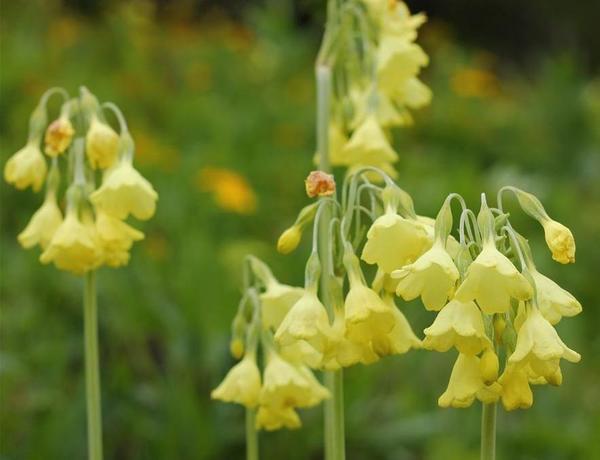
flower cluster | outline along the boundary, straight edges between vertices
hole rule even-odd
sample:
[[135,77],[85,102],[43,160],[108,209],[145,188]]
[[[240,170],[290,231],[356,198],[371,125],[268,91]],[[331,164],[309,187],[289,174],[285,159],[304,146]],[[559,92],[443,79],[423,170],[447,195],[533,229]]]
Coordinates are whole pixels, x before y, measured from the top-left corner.
[[[333,63],[333,98],[329,128],[329,158],[332,165],[347,167],[350,173],[363,166],[376,166],[392,176],[396,174],[393,164],[399,157],[390,144],[388,129],[397,126],[405,126],[412,123],[411,109],[418,109],[430,103],[432,91],[417,78],[420,70],[428,64],[428,57],[419,45],[415,43],[418,28],[427,20],[424,14],[412,15],[404,3],[396,0],[356,0],[344,3],[340,12],[340,25],[328,27],[335,34],[335,38],[326,33],[324,47],[324,59],[329,54],[337,56]],[[352,30],[353,23],[358,30]],[[354,39],[357,34],[361,40]]]
[[[77,274],[83,274],[104,265],[116,267],[128,264],[132,244],[144,238],[144,234],[125,222],[130,214],[141,221],[153,217],[158,196],[151,184],[133,167],[134,145],[121,112],[113,103],[100,104],[94,95],[83,87],[78,98],[70,98],[64,89],[54,88],[44,94],[30,117],[28,143],[7,161],[4,171],[5,180],[19,189],[30,187],[37,193],[46,182],[45,198],[42,205],[33,215],[26,227],[17,237],[24,249],[39,245],[42,250],[40,261],[45,264],[54,263],[57,268]],[[56,93],[64,97],[59,117],[48,125],[48,99]],[[119,134],[107,122],[104,113],[106,109],[114,112],[120,124]],[[61,190],[64,194],[65,209],[61,211]],[[66,185],[61,184],[61,177],[66,177]],[[101,178],[101,185],[96,188],[96,181]],[[41,147],[50,161],[49,167]]]

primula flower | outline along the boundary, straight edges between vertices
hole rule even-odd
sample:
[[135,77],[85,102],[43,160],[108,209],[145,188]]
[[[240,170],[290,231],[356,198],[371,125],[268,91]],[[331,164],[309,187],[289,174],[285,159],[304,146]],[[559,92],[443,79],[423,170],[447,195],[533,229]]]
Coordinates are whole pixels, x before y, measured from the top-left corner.
[[405,353],[412,348],[419,349],[422,345],[421,340],[415,335],[408,321],[402,312],[396,306],[391,296],[385,296],[384,301],[389,306],[393,316],[393,326],[391,331],[387,334],[374,336],[372,340],[372,347],[375,353],[380,356]]
[[211,392],[211,398],[221,400],[227,402],[233,402],[252,408],[258,405],[261,388],[261,379],[260,372],[257,366],[255,356],[249,352],[239,363],[232,367],[220,385]]
[[475,355],[493,345],[486,334],[481,312],[473,301],[463,302],[453,298],[439,313],[431,326],[423,330],[426,336],[423,342],[424,348],[441,352],[445,352],[454,346],[462,354]]
[[319,383],[308,367],[290,363],[281,358],[277,353],[271,350],[268,354],[266,367],[264,373],[264,382],[260,394],[260,404],[264,406],[281,408],[290,407],[313,407],[330,396],[328,390]]
[[398,85],[395,91],[390,96],[395,103],[414,109],[422,108],[430,103],[432,98],[432,92],[428,87],[417,78],[409,78],[400,85]]
[[409,41],[414,41],[417,36],[416,30],[427,20],[426,16],[421,13],[414,15],[411,14],[407,6],[404,2],[395,0],[388,0],[381,2],[385,4],[387,11],[382,16],[382,33],[385,35],[391,35]]
[[544,230],[546,242],[552,253],[552,257],[554,260],[563,264],[574,263],[576,247],[574,238],[572,233],[567,227],[551,219],[547,218],[541,221]]
[[272,328],[277,329],[291,308],[304,295],[305,290],[301,288],[286,285],[273,280],[266,287],[266,291],[260,294],[261,305],[262,323],[264,328]]
[[482,251],[468,268],[466,277],[456,292],[455,299],[465,302],[475,299],[485,314],[505,313],[510,307],[510,297],[520,300],[529,300],[534,292],[529,283],[510,261],[509,259],[497,250],[493,242],[488,242],[483,245]]
[[439,311],[445,304],[448,298],[452,296],[459,273],[451,257],[445,250],[441,243],[437,242],[426,252],[418,258],[415,262],[391,273],[392,278],[399,279],[396,293],[408,301],[421,296],[423,303],[428,310]]
[[108,266],[115,267],[119,267],[127,264],[130,257],[129,251],[134,241],[142,240],[145,237],[143,233],[120,220],[102,211],[98,211],[96,221],[96,230],[100,240],[101,245],[103,249],[104,261]]
[[259,406],[256,416],[256,429],[264,429],[268,431],[274,431],[282,428],[293,429],[299,428],[301,425],[300,419],[296,411],[290,407]]
[[80,221],[76,210],[73,209],[68,211],[64,220],[58,228],[48,246],[40,257],[41,263],[46,264],[53,262],[57,268],[79,274],[83,274],[88,271],[95,268],[101,263],[102,253],[97,241],[96,237],[88,226]]
[[374,339],[385,336],[394,329],[396,317],[393,310],[372,290],[365,285],[361,280],[354,280],[351,276],[350,288],[345,300],[345,314],[346,334],[349,339],[354,342],[367,344],[371,343]]
[[6,181],[12,184],[18,189],[24,189],[31,186],[35,192],[39,191],[44,181],[47,171],[47,165],[42,153],[38,145],[39,139],[33,139],[27,143],[25,147],[16,152],[7,162],[4,169],[4,176]]
[[125,219],[130,213],[139,220],[146,220],[152,217],[155,212],[158,195],[152,186],[132,165],[130,159],[123,158],[117,166],[106,172],[101,187],[90,195],[90,199],[95,206],[110,215],[119,219]]
[[93,168],[100,168],[105,169],[111,167],[115,162],[117,158],[119,147],[119,136],[109,125],[99,120],[97,116],[92,115],[89,129],[86,135],[86,152],[90,163]]
[[397,269],[413,262],[431,246],[431,240],[424,225],[415,220],[402,218],[391,209],[374,221],[367,234],[367,241],[364,247],[361,257],[364,261],[370,264],[376,264],[386,273],[391,273]]
[[485,384],[480,367],[480,360],[477,356],[471,355],[467,355],[460,353],[453,367],[447,389],[438,399],[438,405],[445,408],[449,407],[462,408],[468,407],[473,403],[476,398],[485,403],[490,403],[495,401],[499,398],[502,388],[496,381],[489,386]]
[[61,224],[63,219],[61,211],[57,204],[55,192],[49,192],[46,196],[44,202],[40,208],[34,213],[26,227],[18,236],[19,243],[25,248],[30,248],[38,244],[44,249],[47,247],[55,233]]
[[527,373],[523,368],[519,368],[515,366],[508,365],[499,379],[499,382],[502,387],[502,401],[504,408],[508,411],[519,409],[526,409],[531,407],[533,403],[533,394],[530,387]]
[[55,157],[64,153],[71,143],[75,131],[68,117],[60,117],[50,124],[47,129],[45,135],[45,153],[51,157]]
[[380,88],[389,94],[392,94],[402,82],[414,77],[418,73],[420,69],[428,64],[429,59],[420,46],[403,39],[392,36],[384,36],[379,45],[377,55],[377,74]]
[[371,115],[365,119],[352,135],[347,143],[344,147],[342,153],[349,165],[359,164],[366,165],[378,165],[384,163],[392,163],[398,160],[398,156],[391,146],[375,116]]
[[545,319],[537,308],[531,306],[527,311],[525,320],[519,328],[516,346],[515,350],[508,360],[509,364],[521,366],[529,365],[534,373],[547,379],[553,379],[559,367],[561,357],[573,363],[579,362],[581,355],[567,347],[562,341],[553,326]]
[[562,288],[553,281],[540,273],[536,270],[531,270],[531,274],[536,284],[538,306],[543,316],[553,325],[558,323],[563,316],[570,317],[577,315],[582,311],[582,306],[572,294]]

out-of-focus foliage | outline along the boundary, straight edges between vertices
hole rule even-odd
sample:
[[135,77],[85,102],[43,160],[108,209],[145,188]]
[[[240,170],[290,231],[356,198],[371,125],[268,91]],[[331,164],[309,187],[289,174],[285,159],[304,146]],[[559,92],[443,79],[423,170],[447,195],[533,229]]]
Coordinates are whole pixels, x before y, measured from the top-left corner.
[[[241,458],[243,450],[243,413],[240,408],[209,401],[209,394],[231,364],[228,352],[229,323],[237,305],[241,259],[250,251],[266,259],[283,282],[301,284],[306,245],[290,256],[277,256],[274,247],[279,232],[293,221],[295,211],[307,202],[303,185],[314,151],[314,92],[312,66],[319,39],[294,27],[286,12],[273,8],[251,9],[242,22],[233,23],[214,11],[205,11],[200,21],[188,21],[183,13],[159,21],[149,2],[116,2],[93,21],[58,8],[53,2],[2,2],[0,37],[2,68],[0,76],[0,163],[25,143],[28,114],[45,88],[58,84],[75,91],[80,84],[88,85],[102,99],[111,99],[123,108],[137,143],[137,165],[161,194],[156,218],[142,226],[148,241],[136,248],[128,268],[99,271],[100,330],[106,457],[118,459]],[[418,213],[432,215],[448,192],[457,191],[474,201],[482,189],[491,193],[508,182],[538,194],[553,217],[570,226],[577,240],[577,264],[563,267],[552,262],[536,222],[521,219],[544,273],[556,279],[583,303],[583,314],[557,326],[565,341],[584,356],[581,365],[564,367],[565,380],[561,389],[539,388],[532,410],[499,414],[499,456],[514,459],[599,458],[600,409],[597,272],[600,261],[600,81],[584,74],[570,54],[533,61],[526,77],[483,50],[458,47],[443,24],[433,22],[423,28],[423,45],[432,58],[424,79],[435,93],[431,107],[416,115],[416,126],[395,132],[400,182],[415,198]],[[84,458],[85,416],[80,279],[37,264],[38,253],[19,249],[15,238],[39,203],[31,192],[17,192],[2,181],[0,379],[1,459]],[[347,440],[352,459],[468,459],[478,457],[479,410],[439,410],[436,397],[444,390],[454,356],[421,351],[346,371]],[[321,410],[315,409],[303,414],[304,427],[297,431],[261,435],[264,458],[321,458]],[[434,316],[413,303],[404,309],[417,331],[430,324]]]

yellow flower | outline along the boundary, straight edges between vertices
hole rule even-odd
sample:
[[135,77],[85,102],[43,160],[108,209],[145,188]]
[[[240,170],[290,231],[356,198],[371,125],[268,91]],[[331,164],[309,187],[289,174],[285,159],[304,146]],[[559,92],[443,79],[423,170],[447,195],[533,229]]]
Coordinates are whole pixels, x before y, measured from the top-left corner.
[[223,168],[207,167],[200,170],[196,177],[196,184],[199,189],[203,191],[212,192],[214,199],[218,206],[225,210],[245,215],[252,214],[257,210],[257,196],[245,177],[234,171]]
[[50,124],[47,129],[45,135],[45,153],[51,157],[55,157],[65,152],[71,143],[71,141],[75,132],[73,127],[68,117],[60,117]]
[[481,312],[473,301],[463,302],[453,299],[439,313],[431,326],[423,330],[426,336],[423,343],[426,349],[444,352],[454,346],[461,354],[476,355],[493,345],[486,334]]
[[545,234],[545,239],[548,246],[552,253],[552,257],[554,260],[563,264],[571,263],[575,263],[575,255],[576,247],[574,238],[572,232],[566,227],[558,222],[548,218],[541,221]]
[[364,247],[361,258],[369,264],[376,264],[386,273],[391,273],[395,270],[415,261],[418,257],[431,247],[431,240],[424,225],[415,220],[403,218],[390,209],[384,214],[376,219],[367,233],[367,241]]
[[466,278],[458,288],[455,295],[456,299],[465,302],[475,299],[483,312],[489,314],[506,312],[510,307],[510,297],[520,300],[530,299],[533,293],[532,287],[524,277],[514,266],[509,259],[498,251],[493,242],[486,242],[483,247],[482,251],[468,268]]
[[392,36],[384,36],[380,42],[377,53],[377,74],[380,88],[391,95],[405,81],[416,76],[421,68],[428,64],[429,59],[420,46],[403,39]]
[[265,292],[260,294],[262,319],[263,327],[277,329],[293,305],[302,297],[305,292],[303,288],[294,287],[283,284],[273,280],[267,286]]
[[86,135],[86,153],[90,163],[93,168],[100,168],[105,169],[111,167],[115,162],[117,158],[119,147],[119,136],[109,125],[99,120],[96,115],[92,115],[89,129]]
[[502,387],[502,401],[504,408],[508,411],[519,409],[526,409],[531,407],[533,403],[533,396],[532,391],[529,385],[529,381],[527,373],[523,368],[519,368],[515,366],[508,365],[500,377],[499,382]]
[[300,418],[294,409],[290,407],[282,407],[260,406],[258,409],[256,417],[256,429],[264,429],[268,431],[274,431],[282,428],[293,429],[299,428],[301,424]]
[[277,251],[282,254],[288,254],[292,252],[296,249],[300,242],[302,237],[302,228],[298,225],[293,225],[285,230],[280,236],[277,243]]
[[391,35],[410,41],[414,41],[417,36],[416,30],[426,21],[426,16],[421,13],[414,15],[411,14],[407,6],[404,2],[395,0],[388,0],[383,2],[388,9],[382,15],[382,34]]
[[[451,235],[449,235],[446,242],[446,250],[453,260],[457,260],[456,259],[461,249],[461,244]],[[416,218],[417,221],[425,225],[426,230],[431,240],[433,241],[435,233],[435,219],[425,216],[421,216],[417,215]]]
[[404,315],[397,307],[392,296],[384,296],[384,302],[387,303],[393,316],[392,324],[393,326],[390,332],[384,335],[377,335],[373,337],[372,344],[373,351],[380,356],[405,353],[412,348],[419,349],[422,345],[421,340],[415,335],[408,321]]
[[400,84],[391,96],[392,99],[395,103],[415,109],[421,108],[429,104],[432,98],[432,92],[428,87],[417,78],[410,78],[401,84]]
[[96,223],[96,229],[103,249],[104,257],[104,261],[108,266],[115,267],[119,267],[127,264],[130,257],[129,251],[134,241],[138,241],[144,239],[144,234],[126,223],[99,210],[97,214]]
[[[340,124],[332,121],[329,126],[329,160],[332,166],[344,166],[348,165],[347,160],[343,153],[343,148],[348,141],[346,134]],[[320,158],[317,151],[313,161],[315,165],[319,166]]]
[[47,171],[47,164],[39,148],[37,139],[33,139],[27,143],[25,147],[16,152],[7,162],[4,169],[4,176],[6,181],[12,184],[18,189],[24,189],[31,186],[35,192],[39,191],[44,181]]
[[278,354],[271,350],[268,354],[266,367],[264,373],[264,383],[260,393],[260,404],[264,406],[284,408],[287,407],[309,407],[317,405],[324,399],[329,397],[329,392],[318,381],[307,366],[292,364],[281,358]]
[[88,271],[97,267],[101,262],[102,253],[97,243],[96,238],[90,228],[79,220],[76,210],[68,210],[63,222],[57,229],[50,243],[40,257],[41,263],[46,264],[53,262],[57,268],[79,274],[83,274]]
[[[375,90],[370,90],[356,96],[354,102],[354,117],[351,123],[351,127],[358,127],[374,110],[374,115],[377,122],[381,127],[385,128],[395,126],[402,126],[411,125],[413,121],[411,114],[404,108],[401,100],[395,94],[393,98],[382,92],[375,92]],[[400,103],[400,108],[395,104]]]
[[258,405],[261,388],[261,376],[254,356],[249,353],[229,371],[225,378],[219,386],[211,392],[211,398],[221,400],[227,402],[232,402],[240,404],[250,408],[254,407]]
[[470,406],[476,398],[486,403],[490,403],[495,401],[499,398],[502,387],[496,382],[489,386],[486,386],[480,371],[480,359],[473,355],[460,354],[453,367],[447,389],[438,399],[438,405],[445,408],[450,407],[461,408],[465,408]]
[[62,214],[57,204],[55,193],[49,192],[46,196],[44,202],[40,208],[34,213],[25,229],[18,235],[18,241],[25,249],[30,248],[38,244],[44,249],[47,247],[56,231],[62,222]]
[[509,358],[508,363],[520,366],[529,365],[535,374],[551,380],[555,375],[559,366],[561,357],[573,363],[579,362],[581,355],[567,347],[562,341],[553,326],[543,317],[538,309],[531,306],[527,311],[525,320],[519,329],[515,351]]
[[116,167],[106,172],[101,187],[91,194],[90,199],[97,208],[118,219],[125,219],[130,213],[138,219],[146,220],[152,217],[155,212],[158,195],[152,186],[131,164],[131,160],[124,158]]
[[563,289],[553,281],[535,270],[531,270],[531,274],[535,282],[537,291],[537,298],[538,306],[543,316],[553,325],[558,323],[563,316],[570,317],[577,315],[582,311],[582,305],[569,292]]
[[399,280],[396,293],[408,301],[421,295],[423,303],[428,310],[438,311],[445,305],[448,298],[452,296],[459,273],[451,257],[445,250],[441,243],[437,242],[413,263],[393,272],[391,277]]
[[398,156],[391,146],[375,116],[371,115],[365,119],[352,135],[344,147],[342,152],[348,165],[360,164],[367,165],[378,165],[384,163],[392,163],[398,160]]
[[345,313],[346,335],[352,341],[358,343],[369,344],[375,339],[385,336],[393,330],[396,318],[392,309],[376,293],[361,282],[361,281],[351,279],[351,285],[345,300]]

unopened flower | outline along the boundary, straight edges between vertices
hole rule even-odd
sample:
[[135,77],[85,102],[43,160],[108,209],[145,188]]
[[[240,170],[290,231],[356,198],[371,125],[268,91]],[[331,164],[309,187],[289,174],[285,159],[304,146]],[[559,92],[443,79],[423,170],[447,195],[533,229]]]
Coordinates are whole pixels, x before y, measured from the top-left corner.
[[277,329],[291,308],[305,293],[304,289],[283,284],[276,281],[273,281],[267,285],[265,292],[260,294],[262,319],[263,327]]
[[302,237],[302,228],[298,225],[295,224],[285,230],[280,236],[277,243],[277,251],[282,254],[288,254],[292,252],[296,249],[300,242]]
[[230,352],[233,357],[237,359],[241,359],[243,355],[245,350],[245,346],[243,341],[242,340],[238,338],[234,338],[230,343]]
[[97,116],[92,115],[89,129],[86,135],[86,153],[90,163],[93,168],[100,168],[105,169],[111,167],[115,162],[117,158],[119,147],[119,136],[109,125],[99,120]]
[[87,225],[80,221],[75,209],[67,211],[66,217],[62,223],[57,229],[52,239],[47,247],[40,257],[41,263],[46,264],[53,262],[57,268],[78,274],[82,274],[97,267],[100,264],[102,253],[95,236]]
[[70,145],[75,131],[68,117],[60,117],[52,122],[48,127],[45,134],[45,153],[52,158],[60,155],[65,152]]
[[249,353],[245,355],[243,359],[230,370],[220,385],[211,392],[211,398],[221,400],[227,402],[232,402],[240,404],[250,408],[255,407],[258,405],[261,388],[261,377],[254,355]]
[[312,198],[317,197],[330,196],[334,194],[336,189],[335,181],[333,175],[318,170],[316,171],[312,171],[305,180],[305,186],[308,197]]
[[301,425],[300,419],[296,411],[291,407],[259,406],[256,416],[256,429],[264,429],[268,431],[274,431],[282,428],[293,429],[299,428]]
[[155,212],[158,195],[150,183],[133,167],[130,159],[123,158],[116,167],[106,172],[101,186],[90,195],[90,199],[95,206],[108,214],[120,219],[125,219],[130,214],[141,220],[146,220],[152,217]]
[[496,381],[489,386],[486,385],[481,374],[480,365],[480,360],[477,356],[471,355],[466,355],[461,353],[454,365],[446,391],[438,398],[438,405],[441,407],[446,407],[465,408],[470,406],[476,398],[485,403],[490,403],[495,401],[500,397],[502,387]]
[[531,407],[533,403],[533,394],[530,387],[527,373],[524,369],[512,365],[508,365],[499,379],[499,382],[502,387],[502,404],[507,411],[518,409],[526,409]]
[[540,311],[545,318],[553,325],[558,323],[563,316],[570,317],[577,315],[582,311],[582,307],[580,303],[576,298],[553,281],[540,273],[536,270],[531,270],[531,274],[536,284],[537,300]]
[[554,260],[563,264],[571,263],[575,263],[575,255],[576,247],[574,238],[572,232],[565,226],[558,222],[548,218],[541,221],[544,230],[546,242],[552,253],[552,257]]
[[481,374],[485,383],[489,384],[496,381],[498,379],[499,365],[499,360],[497,355],[494,350],[490,347],[485,350],[482,355],[480,359],[480,366]]
[[25,147],[16,152],[7,162],[4,169],[4,177],[7,182],[12,184],[18,189],[24,189],[31,186],[35,192],[40,190],[46,176],[47,170],[47,165],[42,153],[38,145],[38,140],[35,139],[28,142]]
[[509,259],[497,250],[493,242],[485,242],[481,252],[469,267],[466,277],[456,292],[455,299],[465,302],[475,299],[483,312],[489,314],[506,312],[510,307],[510,299],[527,300],[531,298],[533,290],[529,283],[510,261]]
[[344,147],[343,154],[348,164],[375,165],[379,165],[385,163],[392,163],[398,160],[398,156],[391,146],[386,136],[374,115],[371,115],[366,118],[351,136],[348,142]]
[[103,249],[104,257],[104,261],[108,266],[115,267],[119,267],[127,264],[130,257],[129,251],[134,242],[144,239],[143,233],[120,220],[102,211],[98,211],[96,221],[96,229]]
[[463,302],[453,298],[439,313],[431,326],[423,330],[426,336],[423,343],[426,349],[444,352],[454,346],[462,354],[475,355],[493,345],[486,334],[481,311],[473,301]]
[[459,273],[451,257],[440,243],[436,243],[413,263],[393,272],[392,277],[398,279],[397,293],[408,301],[421,296],[423,303],[428,310],[438,311],[445,305],[448,298],[452,296]]
[[26,227],[18,236],[19,243],[25,248],[30,248],[38,244],[44,249],[47,247],[55,233],[61,224],[63,219],[62,214],[56,200],[56,194],[50,191],[46,196],[44,202],[40,208],[34,213]]

